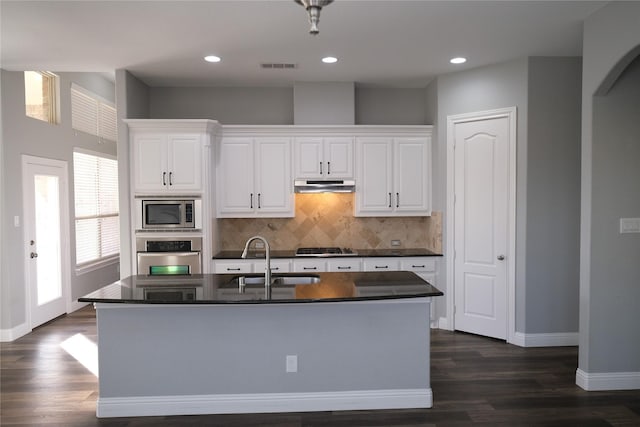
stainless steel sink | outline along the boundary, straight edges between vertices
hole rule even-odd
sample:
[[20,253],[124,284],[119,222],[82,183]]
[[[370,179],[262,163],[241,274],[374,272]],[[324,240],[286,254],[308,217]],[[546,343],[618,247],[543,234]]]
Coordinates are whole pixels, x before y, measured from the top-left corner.
[[[320,281],[319,276],[308,275],[302,276],[274,276],[271,277],[271,286],[286,285],[305,285],[319,283]],[[265,283],[265,277],[261,275],[262,276],[239,276],[232,279],[231,283],[237,286],[242,278],[245,285],[258,285],[263,286]]]

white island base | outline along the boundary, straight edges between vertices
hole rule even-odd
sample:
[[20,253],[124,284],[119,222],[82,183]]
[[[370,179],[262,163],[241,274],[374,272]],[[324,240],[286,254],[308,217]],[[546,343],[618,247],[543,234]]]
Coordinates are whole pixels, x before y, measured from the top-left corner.
[[97,403],[97,417],[107,417],[318,411],[409,408],[429,408],[433,405],[430,384],[430,297],[383,300],[252,304],[150,304],[96,303],[99,358],[99,397]]

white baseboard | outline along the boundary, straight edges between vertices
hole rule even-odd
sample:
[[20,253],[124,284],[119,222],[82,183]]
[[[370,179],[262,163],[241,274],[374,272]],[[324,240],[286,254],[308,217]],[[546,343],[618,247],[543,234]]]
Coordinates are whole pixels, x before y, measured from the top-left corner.
[[447,330],[451,330],[450,329],[448,325],[448,319],[445,317],[441,317],[438,319],[438,323],[439,329]]
[[17,326],[11,329],[4,329],[0,330],[0,342],[8,342],[13,341],[31,332],[31,330],[26,323]]
[[169,396],[156,396],[111,398],[99,397],[97,403],[96,417],[161,416],[211,414],[289,412],[330,411],[335,410],[405,409],[410,408],[431,408],[433,403],[432,389],[377,390],[371,391],[322,392],[304,393],[271,393],[249,394]]
[[519,332],[516,332],[514,338],[515,339],[509,343],[523,347],[544,347],[567,346],[577,346],[579,343],[579,335],[577,332],[557,333],[543,333],[527,334]]
[[576,374],[576,384],[580,387],[587,391],[610,390],[627,390],[640,389],[640,372],[622,372],[600,373],[588,373],[580,369],[577,369]]
[[83,302],[78,302],[77,300],[72,302],[71,303],[69,307],[69,313],[75,312],[76,311],[86,306],[91,303]]

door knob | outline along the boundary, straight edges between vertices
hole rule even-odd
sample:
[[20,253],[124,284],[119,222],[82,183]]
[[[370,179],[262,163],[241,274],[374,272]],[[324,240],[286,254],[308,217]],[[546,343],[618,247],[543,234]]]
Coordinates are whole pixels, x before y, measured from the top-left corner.
[[497,259],[501,261],[505,259],[505,256],[503,255],[499,255],[498,254]]
[[31,251],[30,256],[32,259],[34,258],[37,258],[38,256],[38,254],[34,252],[32,252]]

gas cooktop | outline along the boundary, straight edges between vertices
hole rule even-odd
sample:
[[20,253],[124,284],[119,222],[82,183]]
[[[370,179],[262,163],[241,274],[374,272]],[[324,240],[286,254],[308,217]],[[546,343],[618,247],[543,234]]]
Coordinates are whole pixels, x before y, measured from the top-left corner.
[[303,247],[297,249],[295,255],[303,257],[308,257],[349,256],[357,256],[356,252],[349,248],[329,247]]

